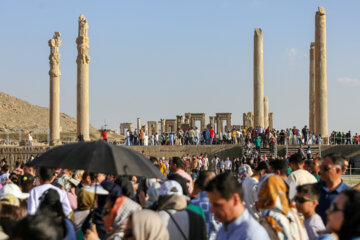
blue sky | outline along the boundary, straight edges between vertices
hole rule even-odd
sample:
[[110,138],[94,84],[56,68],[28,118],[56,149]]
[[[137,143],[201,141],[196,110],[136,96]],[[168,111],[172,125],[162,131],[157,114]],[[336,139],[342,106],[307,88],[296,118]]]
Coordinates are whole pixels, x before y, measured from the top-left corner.
[[329,129],[351,130],[360,132],[358,104],[360,85],[360,71],[359,64],[360,46],[359,14],[360,0],[338,1],[334,0],[320,1],[305,0],[301,1],[289,0],[226,0],[167,1],[163,0],[121,1],[49,1],[45,0],[21,1],[14,0],[10,1],[0,0],[0,77],[1,91],[41,106],[49,106],[49,48],[47,42],[56,30],[61,32],[61,111],[76,117],[76,54],[77,18],[83,13],[89,22],[90,54],[90,122],[96,127],[102,127],[105,118],[110,127],[118,129],[120,122],[135,122],[138,116],[142,122],[170,118],[186,112],[206,112],[207,118],[217,112],[233,112],[233,124],[242,124],[242,113],[253,110],[253,33],[255,28],[262,27],[264,38],[264,92],[269,98],[270,111],[274,113],[274,124],[277,129],[295,125],[301,127],[308,123],[309,47],[314,38],[314,19],[318,6],[324,6],[327,13],[328,104],[329,120]]

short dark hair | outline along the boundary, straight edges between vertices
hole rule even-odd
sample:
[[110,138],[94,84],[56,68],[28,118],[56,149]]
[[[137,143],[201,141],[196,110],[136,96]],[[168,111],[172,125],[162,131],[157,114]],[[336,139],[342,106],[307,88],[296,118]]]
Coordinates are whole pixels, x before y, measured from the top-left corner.
[[232,195],[237,193],[242,201],[243,199],[243,193],[242,186],[235,177],[232,173],[224,173],[217,176],[209,182],[205,189],[207,192],[214,193],[219,193],[224,199],[229,200],[232,196]]
[[157,161],[159,160],[155,157],[153,156],[149,156],[151,157],[149,158],[152,163],[156,162]]
[[7,172],[9,170],[9,166],[7,165],[2,166],[1,168],[3,172]]
[[304,160],[303,159],[300,154],[296,154],[298,153],[294,154],[291,156],[290,155],[289,162],[289,163],[298,164],[302,164]]
[[347,160],[345,157],[340,154],[336,153],[332,153],[327,155],[323,158],[325,159],[326,158],[332,159],[331,160],[334,165],[336,165],[340,166],[342,171],[344,170],[344,161]]
[[213,172],[211,171],[200,171],[198,178],[196,180],[194,185],[198,187],[200,190],[204,191],[207,185],[211,179],[212,175],[213,177]]
[[269,162],[269,163],[272,168],[276,171],[280,171],[280,173],[282,176],[287,175],[288,171],[288,164],[285,160],[281,159],[276,159]]
[[344,208],[343,212],[344,218],[342,225],[339,232],[339,238],[342,239],[354,239],[352,238],[360,235],[360,227],[359,223],[360,219],[360,192],[357,191],[353,189],[347,189],[339,193],[344,195],[347,199],[345,203],[344,204]]
[[306,184],[298,186],[297,187],[296,189],[298,193],[303,193],[307,195],[311,200],[318,200],[320,196],[320,190],[316,182],[312,184]]
[[177,165],[178,168],[183,169],[184,169],[185,166],[182,160],[178,157],[173,157],[172,159],[172,163]]
[[52,180],[53,177],[55,172],[54,169],[51,168],[41,167],[39,171],[39,175],[43,181],[48,181]]
[[53,217],[47,215],[41,214],[37,214],[35,215],[31,215],[26,217],[17,223],[14,228],[11,238],[31,239],[38,240],[62,240],[64,235],[63,230],[61,226],[57,224]]

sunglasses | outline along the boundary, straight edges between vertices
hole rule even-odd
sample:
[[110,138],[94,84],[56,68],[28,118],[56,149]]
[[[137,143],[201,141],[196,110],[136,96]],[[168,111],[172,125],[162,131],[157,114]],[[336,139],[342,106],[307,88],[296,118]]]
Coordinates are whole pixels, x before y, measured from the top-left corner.
[[309,199],[305,199],[304,197],[296,196],[295,195],[294,201],[297,202],[301,203],[302,204],[308,201],[312,201]]
[[331,168],[327,166],[320,166],[320,169],[324,171],[325,172],[329,171]]
[[338,212],[341,211],[342,213],[343,210],[338,208],[335,202],[331,202],[330,206],[328,210],[332,213],[334,212]]

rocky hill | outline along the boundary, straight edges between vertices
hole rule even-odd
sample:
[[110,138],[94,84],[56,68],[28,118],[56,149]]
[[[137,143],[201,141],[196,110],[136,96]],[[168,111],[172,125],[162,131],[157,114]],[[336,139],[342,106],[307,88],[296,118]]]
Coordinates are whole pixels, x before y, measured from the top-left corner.
[[[0,132],[4,132],[8,131],[13,132],[18,128],[22,128],[24,132],[32,131],[41,132],[46,132],[49,125],[49,109],[45,107],[36,106],[28,102],[12,96],[2,92],[0,92]],[[61,133],[76,133],[76,119],[62,112],[60,118]],[[92,126],[90,126],[90,135],[99,135],[96,129]]]

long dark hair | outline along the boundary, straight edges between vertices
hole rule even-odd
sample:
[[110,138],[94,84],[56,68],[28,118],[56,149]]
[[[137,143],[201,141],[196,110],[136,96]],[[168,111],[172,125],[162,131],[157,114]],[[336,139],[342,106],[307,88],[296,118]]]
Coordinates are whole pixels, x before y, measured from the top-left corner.
[[47,215],[53,217],[56,222],[61,225],[64,231],[64,238],[67,234],[67,231],[65,219],[65,215],[63,211],[62,205],[60,201],[60,197],[58,192],[54,189],[50,189],[43,193],[44,194],[40,197],[40,201],[41,201],[38,213]]
[[345,190],[340,194],[343,194],[347,199],[344,205],[343,215],[343,222],[339,232],[339,235],[340,239],[344,240],[351,239],[355,237],[359,237],[360,235],[360,192],[357,191],[353,189],[347,189],[349,190]]

